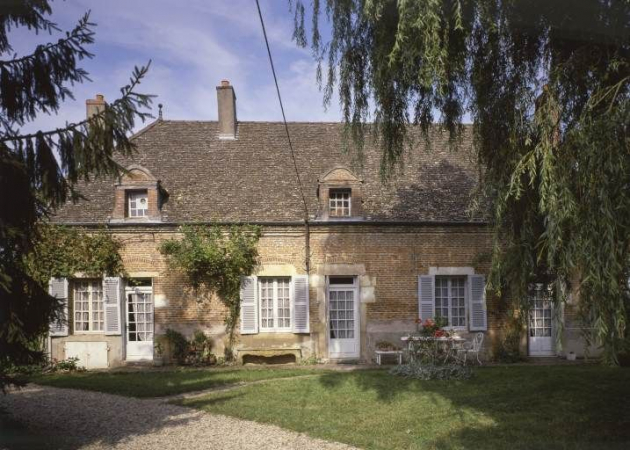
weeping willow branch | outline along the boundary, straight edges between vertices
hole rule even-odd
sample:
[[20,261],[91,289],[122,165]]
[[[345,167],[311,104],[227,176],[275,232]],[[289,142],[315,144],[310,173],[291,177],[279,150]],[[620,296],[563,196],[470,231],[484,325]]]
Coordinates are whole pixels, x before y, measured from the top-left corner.
[[[490,284],[497,290],[508,290],[518,308],[526,306],[528,286],[531,282],[555,281],[572,289],[580,288],[579,300],[588,337],[605,349],[605,361],[614,364],[627,334],[626,325],[630,302],[627,288],[630,241],[630,82],[630,0],[539,0],[517,1],[493,0],[324,0],[307,3],[298,0],[290,3],[295,13],[294,39],[299,46],[310,45],[318,68],[317,80],[324,72],[323,99],[327,105],[337,91],[345,123],[360,155],[364,130],[371,129],[382,151],[381,168],[384,177],[391,176],[412,142],[417,127],[428,141],[433,123],[439,121],[455,143],[465,116],[473,120],[474,148],[480,168],[480,193],[493,201],[491,214],[495,235]],[[322,34],[321,19],[329,21],[330,35]]]

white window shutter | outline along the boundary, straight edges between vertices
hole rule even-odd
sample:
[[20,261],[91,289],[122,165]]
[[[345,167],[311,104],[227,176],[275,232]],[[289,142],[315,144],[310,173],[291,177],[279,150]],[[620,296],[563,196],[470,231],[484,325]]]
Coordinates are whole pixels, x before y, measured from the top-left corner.
[[485,289],[485,277],[482,275],[472,275],[469,277],[470,283],[470,322],[469,327],[470,331],[483,331],[487,330],[487,315]]
[[418,288],[419,310],[419,316],[423,321],[429,319],[434,319],[435,315],[435,277],[431,275],[423,275],[418,277]]
[[106,335],[120,335],[122,328],[121,309],[122,297],[121,292],[123,279],[119,277],[104,277],[103,282],[103,297],[105,317],[104,324]]
[[245,277],[241,277],[240,297],[241,301],[240,326],[240,334],[254,334],[258,333],[258,321],[257,280],[257,276],[249,276]]
[[63,311],[61,317],[57,320],[50,323],[50,336],[66,336],[69,334],[68,319],[68,282],[67,278],[51,278],[49,282],[49,294],[54,297],[60,299],[63,306]]
[[309,333],[309,279],[308,275],[297,275],[292,278],[293,287],[292,298],[292,333]]

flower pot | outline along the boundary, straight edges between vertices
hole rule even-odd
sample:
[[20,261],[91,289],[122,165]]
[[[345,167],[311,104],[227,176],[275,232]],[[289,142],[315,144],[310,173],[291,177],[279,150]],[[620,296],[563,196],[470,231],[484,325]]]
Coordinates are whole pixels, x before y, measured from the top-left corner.
[[576,359],[576,354],[573,352],[569,352],[566,357],[567,360],[570,361],[575,361]]

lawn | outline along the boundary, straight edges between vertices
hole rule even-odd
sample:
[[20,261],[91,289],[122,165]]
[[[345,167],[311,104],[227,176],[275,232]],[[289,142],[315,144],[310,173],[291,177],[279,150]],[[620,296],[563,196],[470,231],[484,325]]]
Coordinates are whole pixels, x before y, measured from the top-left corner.
[[425,382],[395,378],[384,371],[326,372],[314,377],[259,384],[185,400],[181,404],[207,411],[271,424],[329,440],[342,442],[369,449],[594,449],[630,448],[630,369],[613,369],[594,366],[510,366],[478,369],[473,380],[453,382],[429,381]]
[[32,382],[53,387],[83,389],[140,398],[161,397],[202,390],[244,382],[249,382],[268,379],[306,375],[313,373],[321,373],[321,371],[298,369],[267,369],[263,368],[213,369],[181,369],[135,372],[90,372],[58,374],[52,374],[30,378]]

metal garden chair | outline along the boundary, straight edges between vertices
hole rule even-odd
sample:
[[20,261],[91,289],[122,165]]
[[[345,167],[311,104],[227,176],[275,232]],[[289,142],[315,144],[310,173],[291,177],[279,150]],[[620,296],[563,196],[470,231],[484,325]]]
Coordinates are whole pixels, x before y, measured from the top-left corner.
[[476,358],[479,365],[483,365],[479,358],[479,351],[481,350],[484,338],[484,333],[477,333],[471,342],[465,342],[461,348],[457,349],[458,355],[463,353],[463,364],[466,365],[468,354],[473,354]]

